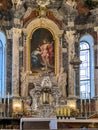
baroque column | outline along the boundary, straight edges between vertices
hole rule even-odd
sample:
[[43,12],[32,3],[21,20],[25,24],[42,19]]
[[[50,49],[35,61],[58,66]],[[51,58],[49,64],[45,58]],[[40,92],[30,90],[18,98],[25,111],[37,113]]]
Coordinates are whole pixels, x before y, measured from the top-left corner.
[[96,40],[96,42],[94,46],[95,58],[95,96],[97,96],[98,98],[98,27],[95,27],[94,29],[97,35],[95,42]]
[[96,98],[95,103],[95,108],[97,113],[98,111],[98,27],[95,27],[94,30],[95,30],[97,35],[96,40],[96,42],[94,46],[95,58],[95,100]]
[[80,97],[80,80],[79,67],[82,62],[80,59],[80,53],[79,55],[80,51],[80,47],[79,43],[80,45],[79,40],[80,36],[81,35],[77,34],[75,36],[75,45],[74,43],[75,47],[75,55],[74,60],[76,60],[72,62],[74,62],[73,65],[75,73],[75,95],[78,97]]
[[74,83],[74,72],[73,67],[70,63],[72,59],[74,56],[75,51],[74,46],[74,35],[75,31],[66,31],[65,38],[68,44],[68,97],[75,97]]
[[12,93],[13,97],[19,97],[19,39],[21,35],[21,29],[15,28],[13,28],[13,47],[12,54],[13,52],[12,56],[13,54],[12,59]]

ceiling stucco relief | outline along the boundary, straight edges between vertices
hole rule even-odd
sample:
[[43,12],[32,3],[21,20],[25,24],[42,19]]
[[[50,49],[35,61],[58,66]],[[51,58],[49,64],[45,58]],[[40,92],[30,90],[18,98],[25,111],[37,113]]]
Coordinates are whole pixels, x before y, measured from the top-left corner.
[[44,7],[50,4],[50,0],[36,0],[37,4],[40,6]]

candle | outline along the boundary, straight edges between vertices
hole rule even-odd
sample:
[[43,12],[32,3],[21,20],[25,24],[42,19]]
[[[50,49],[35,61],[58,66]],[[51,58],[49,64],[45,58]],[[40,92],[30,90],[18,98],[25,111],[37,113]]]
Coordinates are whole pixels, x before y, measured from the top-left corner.
[[89,116],[91,113],[91,101],[89,97]]
[[4,106],[6,101],[5,97],[4,96]]
[[89,105],[91,102],[90,97],[89,99]]
[[68,108],[67,111],[68,117],[70,117],[70,108]]
[[8,94],[8,107],[9,105],[9,92]]
[[86,109],[86,99],[84,99],[85,111]]
[[65,107],[64,109],[64,114],[65,118],[67,114],[67,109]]
[[82,99],[80,101],[81,103],[81,107],[82,105]]
[[56,115],[59,116],[59,114],[60,108],[58,106],[56,109]]
[[63,108],[61,106],[60,111],[60,115],[63,116]]
[[80,100],[81,106],[81,114],[82,112],[82,99]]
[[5,107],[6,103],[6,98],[4,96],[4,118],[5,116],[5,111],[6,105]]

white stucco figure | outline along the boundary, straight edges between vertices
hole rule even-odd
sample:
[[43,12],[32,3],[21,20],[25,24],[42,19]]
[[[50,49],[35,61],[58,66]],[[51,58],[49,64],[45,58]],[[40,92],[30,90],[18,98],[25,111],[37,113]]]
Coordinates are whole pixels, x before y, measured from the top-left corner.
[[37,101],[37,97],[35,93],[35,88],[33,89],[31,89],[29,93],[32,99],[32,103],[31,106],[32,110],[37,110],[38,105]]
[[67,75],[65,71],[64,73],[64,68],[62,67],[58,76],[57,77],[58,87],[60,88],[62,96],[65,97],[67,96],[66,91],[66,87],[67,81],[66,83]]
[[41,85],[43,87],[47,87],[51,88],[52,86],[52,84],[49,76],[47,76],[43,78]]
[[28,96],[28,92],[27,79],[28,72],[26,72],[25,73],[24,68],[22,68],[21,77],[21,96],[23,97],[27,97]]

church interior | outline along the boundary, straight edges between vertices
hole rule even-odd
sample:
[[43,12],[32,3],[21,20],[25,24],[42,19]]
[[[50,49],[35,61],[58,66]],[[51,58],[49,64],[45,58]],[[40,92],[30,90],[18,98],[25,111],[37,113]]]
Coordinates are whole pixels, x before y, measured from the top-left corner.
[[89,130],[89,128],[98,130],[98,44],[98,0],[0,0],[0,129],[29,130],[35,130],[39,129],[44,130],[49,129],[54,130],[64,129],[64,130],[76,128],[80,130],[81,129]]

